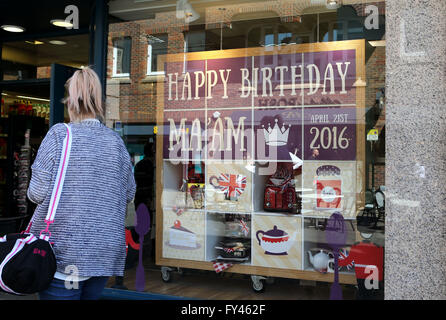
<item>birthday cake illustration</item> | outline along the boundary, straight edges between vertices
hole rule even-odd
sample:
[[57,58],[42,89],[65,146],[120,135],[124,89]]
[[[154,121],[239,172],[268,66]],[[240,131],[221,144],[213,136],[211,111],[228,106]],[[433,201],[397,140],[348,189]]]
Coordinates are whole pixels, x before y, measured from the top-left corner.
[[181,226],[181,222],[179,220],[175,220],[174,224],[169,230],[169,240],[168,245],[175,248],[188,250],[192,249],[196,249],[200,247],[197,242],[197,238],[195,233]]

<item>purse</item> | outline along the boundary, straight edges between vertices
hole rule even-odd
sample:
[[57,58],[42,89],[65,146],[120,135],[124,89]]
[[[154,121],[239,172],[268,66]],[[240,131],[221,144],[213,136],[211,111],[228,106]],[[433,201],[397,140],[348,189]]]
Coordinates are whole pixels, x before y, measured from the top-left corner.
[[278,164],[278,169],[268,180],[265,186],[264,197],[264,211],[272,211],[288,213],[293,213],[297,211],[298,199],[295,189],[293,173],[292,169],[290,168],[291,164]]
[[62,152],[57,174],[51,197],[47,215],[45,219],[46,228],[40,232],[39,236],[29,233],[32,223],[30,222],[25,232],[18,234],[8,234],[0,238],[0,289],[5,292],[16,295],[24,295],[40,292],[48,288],[53,279],[57,268],[55,255],[49,239],[51,235],[49,228],[54,221],[56,211],[62,190],[67,166],[70,154],[72,139],[71,128],[65,124],[67,130],[67,134],[63,142]]

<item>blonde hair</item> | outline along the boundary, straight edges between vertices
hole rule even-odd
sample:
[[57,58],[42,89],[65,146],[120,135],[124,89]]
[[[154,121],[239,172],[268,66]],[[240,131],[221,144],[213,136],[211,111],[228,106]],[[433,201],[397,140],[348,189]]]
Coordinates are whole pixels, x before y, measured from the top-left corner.
[[102,120],[104,116],[104,112],[102,98],[102,87],[97,73],[89,67],[84,68],[76,71],[70,79],[66,83],[66,88],[69,95],[62,101],[67,104],[68,113],[71,121],[77,122],[87,117],[91,117],[98,118]]

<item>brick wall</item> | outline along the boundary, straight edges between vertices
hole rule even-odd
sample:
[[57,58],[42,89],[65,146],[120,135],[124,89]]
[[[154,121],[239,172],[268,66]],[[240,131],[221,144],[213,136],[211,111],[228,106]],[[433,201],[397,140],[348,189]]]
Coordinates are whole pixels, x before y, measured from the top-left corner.
[[366,64],[367,85],[366,94],[366,106],[371,107],[374,105],[376,97],[376,92],[381,88],[385,87],[385,47],[376,47],[373,53],[369,59]]
[[[168,54],[184,52],[184,39],[183,32],[188,30],[188,25],[186,25],[176,18],[175,12],[159,13],[155,19],[110,24],[108,42],[107,81],[107,100],[115,101],[112,103],[107,103],[107,107],[115,109],[107,113],[108,117],[108,121],[118,120],[131,123],[142,122],[155,123],[157,106],[156,101],[156,77],[147,77],[147,49],[148,41],[145,35],[168,34]],[[131,57],[130,78],[113,78],[113,40],[125,37],[131,37]]]
[[[374,178],[375,176],[374,185],[375,189],[379,188],[381,186],[385,186],[385,164],[375,164],[374,169]],[[370,164],[369,169],[369,184],[368,188],[372,188],[372,167]]]

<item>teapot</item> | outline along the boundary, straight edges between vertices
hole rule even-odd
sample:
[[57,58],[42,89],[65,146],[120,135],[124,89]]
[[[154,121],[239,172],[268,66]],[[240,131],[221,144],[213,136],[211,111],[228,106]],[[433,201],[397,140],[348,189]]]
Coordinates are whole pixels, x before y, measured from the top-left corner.
[[[273,229],[265,232],[261,230],[257,231],[256,236],[258,242],[261,248],[265,250],[265,254],[274,255],[287,255],[288,251],[291,247],[295,239],[296,233],[294,233],[292,237],[289,236],[288,233],[282,230],[278,229],[276,225],[274,225]],[[262,234],[261,238],[258,234]]]
[[324,252],[325,251],[321,249],[317,254],[312,255],[312,253],[309,249],[308,253],[310,262],[315,270],[321,273],[333,272],[334,271],[331,266],[331,264],[332,266],[334,261],[334,257],[332,253],[328,253]]

